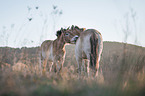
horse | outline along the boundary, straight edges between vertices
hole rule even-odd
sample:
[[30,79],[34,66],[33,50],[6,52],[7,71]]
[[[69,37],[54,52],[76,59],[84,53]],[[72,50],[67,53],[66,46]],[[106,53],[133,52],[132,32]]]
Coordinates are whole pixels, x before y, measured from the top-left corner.
[[40,49],[40,70],[42,69],[41,66],[41,60],[43,63],[43,71],[41,72],[45,73],[46,71],[46,66],[48,61],[50,62],[48,63],[52,63],[48,65],[50,66],[49,72],[51,72],[52,68],[53,65],[54,67],[54,71],[56,72],[60,72],[58,71],[62,70],[64,61],[65,59],[65,45],[68,43],[72,44],[74,43],[74,39],[71,39],[75,36],[73,35],[69,32],[64,32],[68,29],[63,29],[62,27],[60,31],[59,29],[56,33],[57,38],[54,40],[47,40],[42,43]]
[[98,76],[99,64],[99,60],[100,62],[101,55],[103,48],[103,41],[102,36],[100,32],[94,29],[87,29],[87,30],[84,28],[80,28],[77,26],[72,26],[71,29],[68,30],[68,32],[73,32],[71,33],[77,34],[73,37],[73,41],[74,40],[76,45],[75,48],[75,53],[76,59],[78,66],[78,72],[81,73],[81,70],[82,60],[86,60],[88,61],[87,66],[87,72],[89,76],[89,69],[90,67],[96,71],[95,76]]

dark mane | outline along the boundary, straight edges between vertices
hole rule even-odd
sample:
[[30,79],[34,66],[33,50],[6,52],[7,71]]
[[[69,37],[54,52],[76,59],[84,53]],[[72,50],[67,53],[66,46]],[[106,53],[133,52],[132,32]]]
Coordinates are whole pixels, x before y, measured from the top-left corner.
[[83,31],[87,28],[80,28],[77,26],[75,26],[75,28],[81,31]]
[[74,25],[72,25],[70,29],[73,30],[74,29]]
[[75,26],[76,29],[81,29],[77,26]]
[[57,37],[62,36],[60,35],[69,29],[64,29],[62,28],[56,32],[56,35]]
[[59,30],[56,32],[56,36],[59,37],[61,34],[62,33],[61,30]]
[[[85,31],[87,29],[85,28],[80,28],[77,26],[72,25],[70,29],[71,30],[77,29],[81,31]],[[69,27],[68,28],[69,30]]]

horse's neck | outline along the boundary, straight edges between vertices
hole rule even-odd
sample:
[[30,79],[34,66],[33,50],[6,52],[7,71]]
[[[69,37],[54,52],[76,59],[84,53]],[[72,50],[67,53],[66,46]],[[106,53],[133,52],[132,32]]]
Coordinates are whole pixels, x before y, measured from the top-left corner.
[[81,33],[85,31],[77,30],[76,31],[78,36],[80,36]]
[[65,42],[63,38],[58,38],[54,40],[54,47],[56,51],[63,50],[65,46]]

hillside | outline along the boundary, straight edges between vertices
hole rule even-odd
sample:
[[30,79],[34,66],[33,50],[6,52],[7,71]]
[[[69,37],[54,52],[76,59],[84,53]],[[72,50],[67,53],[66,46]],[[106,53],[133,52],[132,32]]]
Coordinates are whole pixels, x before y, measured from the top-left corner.
[[[116,71],[125,70],[129,71],[131,67],[132,68],[131,70],[139,71],[143,70],[143,69],[145,65],[145,49],[144,47],[134,46],[136,45],[131,45],[127,44],[126,47],[126,57],[124,57],[124,45],[123,43],[113,42],[104,42],[104,46],[102,56],[100,63],[100,68],[104,73],[104,76],[108,76],[106,75],[108,74],[113,74],[115,70]],[[20,49],[19,48],[1,47],[0,50],[0,65],[9,65],[13,66],[15,64],[19,62],[20,64],[20,62],[27,65],[32,66],[38,65],[39,57],[38,53],[39,47],[28,48],[24,47]],[[77,64],[75,58],[75,54],[74,49],[75,51],[75,45],[67,45],[66,48],[66,57],[65,61],[64,66],[67,66],[68,68],[73,66],[73,67],[77,68]],[[123,60],[124,58],[126,59],[125,64],[123,64]],[[113,76],[118,75],[116,72],[115,73]],[[110,75],[109,78],[111,78],[113,79]],[[107,70],[107,74],[106,74],[105,73]]]
[[[135,90],[142,91],[145,87],[145,72],[144,74],[145,68],[145,48],[133,45],[115,42],[104,42],[104,47],[102,57],[100,63],[99,75],[98,79],[97,79],[97,84],[101,84],[105,85],[107,89],[106,90],[114,85],[115,86],[121,86],[116,88],[119,90],[121,88],[131,90],[130,93]],[[19,49],[17,48],[1,47],[0,50],[0,66],[2,70],[8,67],[12,67],[12,69],[20,69],[17,71],[22,71],[23,76],[24,75],[23,79],[26,80],[23,82],[26,82],[29,74],[31,78],[39,78],[39,74],[38,76],[36,75],[40,73],[39,72],[37,68],[39,64],[38,61],[39,61],[39,57],[38,53],[39,47],[29,48],[23,48]],[[67,45],[66,48],[66,57],[64,65],[64,68],[61,74],[60,74],[62,79],[61,80],[57,77],[53,73],[46,76],[45,79],[42,79],[43,83],[45,83],[47,79],[47,81],[51,82],[51,80],[53,81],[51,86],[59,84],[61,87],[62,85],[60,84],[64,84],[64,88],[68,88],[67,87],[66,85],[71,84],[66,81],[67,80],[75,80],[76,83],[72,83],[73,84],[69,85],[73,88],[70,90],[76,92],[78,91],[75,91],[75,87],[71,86],[78,83],[79,82],[76,78],[77,74],[76,68],[77,70],[77,64],[75,59],[74,48],[75,50],[75,45]],[[83,80],[85,80],[82,85],[81,90],[87,90],[82,87],[87,84],[90,87],[90,83],[89,84],[86,82],[91,82],[90,81],[89,77],[87,80],[86,71],[83,71],[82,76],[83,74]],[[3,80],[4,79],[0,79],[1,85]],[[26,88],[30,85],[25,84]],[[41,82],[38,82],[37,81],[37,85],[40,83],[41,86]],[[4,77],[7,76],[6,72],[4,76]],[[93,79],[92,83],[95,82]],[[114,91],[114,86],[113,89],[110,89]],[[55,82],[54,84],[54,80],[56,80]],[[59,83],[60,82],[64,82],[63,83]],[[57,79],[60,81],[58,82]],[[3,76],[4,75],[0,76],[3,77]],[[73,81],[68,81],[71,82]],[[2,88],[1,86],[0,89]]]

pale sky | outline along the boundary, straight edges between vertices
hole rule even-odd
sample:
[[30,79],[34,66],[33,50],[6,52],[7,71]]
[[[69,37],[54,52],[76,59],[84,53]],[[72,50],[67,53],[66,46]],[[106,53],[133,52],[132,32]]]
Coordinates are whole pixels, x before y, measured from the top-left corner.
[[[32,47],[39,46],[42,42],[43,41],[49,39],[53,40],[56,39],[55,33],[56,31],[60,29],[61,27],[65,28],[72,25],[76,25],[80,27],[83,27],[87,29],[91,28],[96,29],[101,32],[104,41],[110,41],[123,42],[124,38],[124,34],[123,32],[126,28],[126,19],[128,15],[128,26],[130,34],[129,33],[127,42],[133,44],[134,44],[136,35],[137,37],[138,42],[136,44],[140,46],[145,46],[145,0],[0,0],[0,46],[19,47],[25,46]],[[57,6],[56,10],[62,11],[62,15],[56,15],[54,20],[54,15],[52,15],[53,9],[53,5]],[[55,28],[55,32],[54,31],[54,21],[56,21]],[[29,22],[28,18],[32,18],[31,22],[30,20]],[[28,12],[28,7],[31,8]],[[135,19],[132,18],[133,14]],[[35,8],[38,6],[38,9]],[[132,9],[133,11],[130,10]]]

